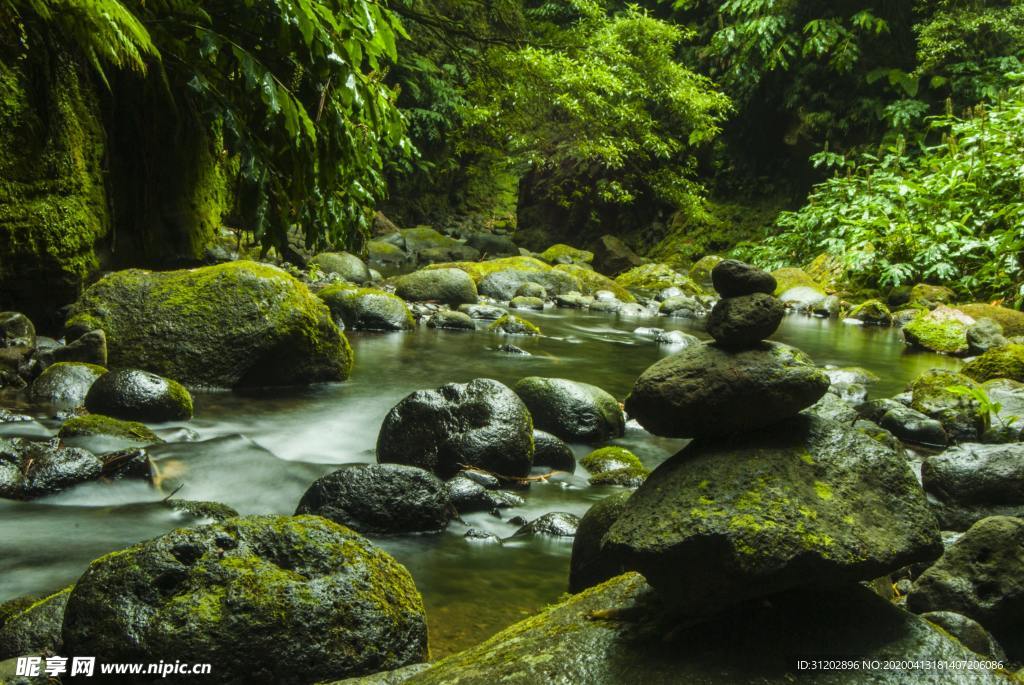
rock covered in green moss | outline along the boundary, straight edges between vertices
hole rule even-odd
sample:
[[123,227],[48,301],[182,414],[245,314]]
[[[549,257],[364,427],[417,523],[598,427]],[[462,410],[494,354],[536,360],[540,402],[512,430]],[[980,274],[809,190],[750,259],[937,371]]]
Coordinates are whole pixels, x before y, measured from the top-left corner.
[[562,271],[574,277],[579,282],[579,292],[585,295],[593,296],[602,291],[607,291],[613,294],[618,301],[625,302],[636,302],[635,297],[624,287],[612,279],[602,274],[575,264],[561,264],[554,267],[556,271]]
[[418,256],[422,251],[433,249],[451,249],[464,246],[458,240],[442,234],[430,226],[423,225],[405,229],[400,229],[401,246],[411,255]]
[[0,438],[0,497],[12,499],[27,500],[53,494],[76,485],[99,477],[103,466],[102,459],[83,449],[57,446],[56,441],[46,442],[35,442],[20,438]]
[[512,314],[507,314],[488,326],[487,330],[496,333],[501,333],[507,335],[515,335],[534,336],[541,335],[541,329],[533,323]]
[[512,388],[529,409],[536,427],[569,442],[600,443],[624,435],[625,419],[618,401],[611,395],[597,386],[566,379],[531,376],[521,379]]
[[957,355],[966,354],[969,348],[967,338],[967,327],[975,321],[958,310],[939,305],[933,310],[923,310],[918,312],[913,319],[903,327],[902,332],[907,345],[941,353]]
[[643,468],[643,464],[635,454],[625,448],[614,446],[609,446],[592,451],[580,460],[580,465],[593,475],[601,474],[606,472],[630,467]]
[[1024,659],[1024,579],[1024,519],[1007,516],[995,516],[980,520],[946,550],[943,557],[919,576],[907,598],[907,607],[914,612],[953,611],[976,620],[989,630],[1006,650],[1008,657],[1017,661]]
[[950,438],[956,441],[974,441],[984,434],[989,425],[989,415],[988,408],[983,406],[974,393],[982,392],[981,386],[970,378],[960,373],[943,369],[933,369],[926,372],[913,381],[910,386],[912,397],[910,407],[940,422]]
[[641,572],[650,583],[689,611],[700,612],[805,585],[874,579],[911,563],[932,561],[943,551],[938,528],[917,480],[903,457],[851,427],[803,414],[765,430],[737,434],[725,439],[696,441],[657,468],[633,496],[604,539],[604,547],[628,568]]
[[559,264],[590,264],[594,259],[594,253],[590,251],[577,248],[561,243],[551,245],[551,246],[538,255],[540,259],[552,265]]
[[548,295],[557,295],[580,290],[579,280],[572,273],[545,265],[542,269],[528,268],[530,269],[512,268],[491,271],[483,276],[479,281],[478,285],[480,293],[498,300],[510,300],[526,283],[534,283],[543,287]]
[[61,632],[65,608],[72,588],[70,586],[37,601],[7,619],[0,628],[0,660],[29,655],[54,655],[62,653],[62,645]]
[[875,299],[871,299],[860,304],[853,308],[848,314],[848,318],[856,320],[869,325],[888,326],[892,325],[892,315],[889,309],[881,300]]
[[337,275],[347,281],[360,285],[368,283],[371,279],[369,270],[365,262],[357,256],[347,252],[329,252],[318,254],[311,259],[310,263],[320,268],[324,273]]
[[547,298],[547,292],[544,286],[537,283],[527,282],[520,286],[515,293],[517,297],[526,297],[539,299],[543,300]]
[[405,464],[422,468],[447,479],[465,468],[478,468],[506,478],[520,478],[528,475],[532,464],[534,449],[532,434],[533,424],[529,411],[517,395],[505,385],[490,379],[477,379],[465,384],[449,384],[434,390],[422,390],[410,394],[389,411],[382,424],[377,441],[377,458],[379,462]]
[[487,232],[480,232],[478,233],[473,233],[464,236],[467,245],[479,251],[482,255],[493,258],[496,257],[515,256],[519,254],[519,248],[509,237]]
[[[727,685],[863,685],[866,681],[864,670],[817,671],[797,669],[794,655],[827,655],[855,663],[887,659],[969,661],[979,658],[973,652],[934,628],[931,624],[858,585],[835,588],[810,588],[780,596],[769,602],[750,603],[702,622],[673,612],[638,574],[624,574],[565,600],[502,631],[481,644],[433,664],[424,671],[401,677],[405,685],[532,685],[544,683],[619,685],[625,683]],[[946,671],[939,677],[944,685],[1009,685],[1012,681],[1004,671]],[[907,685],[907,670],[872,670],[869,681],[878,685]],[[379,685],[380,681],[369,679],[345,685]]]
[[448,330],[453,330],[472,331],[476,330],[475,322],[471,316],[461,311],[445,310],[440,310],[432,315],[426,324],[430,328]]
[[383,269],[397,269],[411,262],[412,258],[400,247],[384,240],[372,240],[367,243],[368,257],[370,264]]
[[784,267],[771,272],[772,276],[776,279],[776,288],[773,294],[785,302],[798,302],[802,303],[816,298],[818,300],[823,299],[827,294],[823,286],[815,280],[812,276],[802,269],[791,267]]
[[343,322],[346,329],[359,330],[394,331],[415,329],[415,322],[407,305],[399,296],[373,288],[352,288],[341,285],[327,287],[317,295],[327,304],[334,318]]
[[829,379],[802,351],[779,343],[765,342],[755,348],[741,351],[727,351],[713,344],[692,345],[655,363],[640,376],[625,403],[627,413],[653,434],[670,437],[698,437],[730,434],[734,432],[764,427],[792,416],[816,403],[829,388]]
[[539,297],[515,296],[509,303],[509,307],[512,309],[517,309],[537,311],[542,311],[545,306],[545,301]]
[[570,593],[578,593],[604,582],[625,572],[619,560],[602,549],[602,541],[604,536],[625,509],[626,504],[632,492],[624,491],[609,496],[594,504],[580,520],[574,541],[570,565],[569,588]]
[[69,362],[59,362],[49,366],[30,386],[30,398],[35,402],[49,403],[63,409],[73,409],[83,404],[90,389],[96,380],[108,372],[106,368],[92,364]]
[[91,386],[85,400],[85,406],[90,412],[130,421],[158,422],[191,419],[193,414],[193,401],[189,392],[179,382],[137,369],[120,369],[102,375]]
[[679,273],[666,264],[652,263],[635,267],[617,276],[614,281],[624,288],[634,291],[653,293],[669,288],[675,287],[680,289],[684,294],[699,295],[703,293],[703,289],[688,276]]
[[908,304],[912,306],[920,306],[928,308],[933,308],[939,305],[946,304],[952,304],[955,300],[955,293],[948,287],[921,283],[914,285],[910,292]]
[[159,273],[137,270],[115,272],[90,287],[74,307],[68,323],[69,336],[99,328],[106,332],[111,366],[140,368],[169,377],[191,386],[248,387],[285,385],[344,380],[349,374],[353,357],[347,341],[332,320],[328,308],[301,283],[279,268],[243,261],[195,269]]
[[982,303],[959,305],[957,308],[976,320],[987,318],[995,321],[1002,327],[1004,335],[1011,336],[1024,335],[1024,312],[1005,307]]
[[396,294],[405,300],[414,301],[435,301],[454,306],[477,303],[478,299],[477,287],[472,278],[463,270],[454,268],[444,268],[442,269],[424,269],[398,278],[395,282]]
[[142,423],[134,421],[127,421],[97,414],[89,414],[70,418],[63,423],[58,432],[58,437],[65,439],[80,437],[104,436],[126,440],[133,442],[149,444],[163,441],[155,433]]
[[[427,631],[422,600],[408,572],[391,557],[349,529],[317,516],[281,517],[241,517],[198,528],[182,529],[93,561],[69,597],[63,628],[64,645],[69,653],[94,655],[102,662],[190,661],[217,664],[207,681],[218,683],[263,682],[302,684],[396,668],[427,659]],[[159,675],[136,683],[160,682]]]
[[963,369],[964,375],[968,376],[979,382],[1001,378],[1024,382],[1024,345],[1015,343],[990,350],[967,363]]
[[921,471],[922,483],[929,495],[943,530],[965,530],[979,520],[996,515],[1024,517],[1024,444],[1016,443],[988,445],[968,443],[956,446],[924,460]]
[[321,516],[365,534],[385,534],[423,532],[439,532],[446,527],[449,519],[449,499],[444,483],[432,473],[419,468],[398,464],[355,464],[335,471],[320,478],[311,485],[299,502],[296,514],[311,514]]

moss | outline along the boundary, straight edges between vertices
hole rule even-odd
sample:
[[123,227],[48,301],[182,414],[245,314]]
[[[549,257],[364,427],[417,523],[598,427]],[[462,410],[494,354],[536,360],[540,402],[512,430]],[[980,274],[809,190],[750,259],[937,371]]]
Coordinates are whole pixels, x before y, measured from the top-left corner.
[[925,310],[921,310],[903,329],[904,338],[909,344],[936,352],[956,355],[966,354],[968,350],[967,331],[967,326],[963,321]]
[[456,268],[464,271],[471,276],[474,282],[478,283],[485,277],[493,273],[506,270],[515,270],[540,272],[552,270],[551,266],[533,257],[518,256],[493,259],[479,262],[451,262],[428,265],[424,270],[430,270],[446,268]]
[[319,292],[318,296],[327,304],[333,316],[344,321],[346,327],[357,329],[380,330],[404,329],[409,330],[415,328],[415,320],[405,301],[396,295],[376,288],[351,286],[350,284],[340,284],[330,286]]
[[842,290],[846,281],[846,271],[840,259],[828,253],[821,253],[805,267],[805,272],[815,281],[831,291]]
[[699,295],[704,293],[703,289],[689,277],[677,272],[667,265],[659,263],[652,263],[636,267],[616,277],[615,282],[624,288],[647,292],[654,292],[673,287],[679,288],[684,294]]
[[713,292],[713,285],[711,273],[714,268],[719,262],[724,261],[722,257],[715,255],[705,255],[695,262],[689,271],[689,277],[695,282],[703,287],[709,292]]
[[816,495],[821,499],[827,501],[832,500],[834,495],[831,488],[827,483],[820,481],[815,481],[814,486]]
[[771,272],[772,276],[776,278],[777,285],[774,295],[781,296],[791,289],[799,287],[806,287],[823,294],[826,292],[825,288],[803,269],[791,267],[786,267]]
[[977,303],[957,306],[957,308],[974,319],[990,318],[1001,325],[1006,336],[1015,336],[1024,335],[1024,312],[996,305]]
[[609,446],[592,451],[578,462],[589,472],[594,475],[625,468],[644,469],[643,464],[637,456],[627,449],[615,446]]
[[559,243],[551,246],[539,255],[540,259],[550,264],[563,264],[567,263],[576,264],[582,263],[587,264],[592,263],[595,253]]
[[963,374],[979,382],[984,382],[998,378],[1005,378],[1024,383],[1024,345],[1015,343],[1002,347],[992,349],[967,363],[963,369]]
[[910,298],[908,304],[922,306],[931,308],[941,304],[947,304],[955,301],[955,294],[949,287],[926,284],[917,284],[911,289]]
[[621,302],[636,302],[635,297],[624,287],[611,278],[590,269],[574,264],[561,264],[553,267],[557,270],[566,272],[577,279],[581,287],[581,292],[585,295],[592,295],[601,290],[611,291]]
[[195,269],[157,273],[141,270],[113,272],[89,288],[75,305],[66,326],[69,338],[88,330],[101,329],[106,332],[110,366],[141,368],[197,386],[282,385],[324,380],[343,380],[350,373],[352,354],[348,342],[331,319],[327,306],[296,279],[276,267],[245,260]]
[[147,443],[163,442],[155,433],[142,423],[117,419],[97,414],[89,414],[71,418],[63,423],[57,435],[63,439],[74,437],[99,436],[107,436]]
[[492,332],[503,333],[510,335],[527,335],[532,336],[541,335],[541,329],[534,324],[526,320],[511,314],[506,314],[489,326],[487,330]]
[[848,315],[850,318],[859,320],[869,324],[882,325],[889,326],[892,322],[892,315],[888,307],[884,303],[877,299],[871,299],[853,308]]

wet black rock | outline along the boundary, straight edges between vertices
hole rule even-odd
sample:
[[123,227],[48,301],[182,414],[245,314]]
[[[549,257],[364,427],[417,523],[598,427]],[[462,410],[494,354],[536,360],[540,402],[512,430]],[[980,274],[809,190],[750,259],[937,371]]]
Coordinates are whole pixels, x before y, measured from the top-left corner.
[[[423,602],[407,570],[360,535],[318,516],[294,517],[245,517],[196,528],[184,528],[94,561],[72,591],[65,614],[62,637],[67,654],[95,656],[101,662],[185,661],[216,664],[205,682],[298,685],[377,672],[424,661],[427,656],[427,633]],[[165,682],[157,675],[132,681],[141,684]]]
[[59,409],[69,410],[82,406],[89,391],[95,381],[108,372],[105,368],[91,364],[72,362],[59,362],[50,366],[38,377],[32,383],[29,394],[33,402],[48,403]]
[[477,379],[466,384],[449,384],[435,390],[423,390],[412,393],[389,411],[382,424],[377,443],[377,458],[380,463],[402,463],[423,468],[443,477],[450,477],[463,468],[479,468],[507,478],[520,478],[529,474],[533,459],[532,422],[526,406],[507,386],[491,379]]
[[965,443],[928,458],[922,463],[922,481],[925,489],[934,499],[936,512],[943,530],[965,530],[979,520],[996,515],[1024,517],[1024,444],[1018,443],[988,445]]
[[569,592],[577,593],[606,581],[627,571],[618,558],[602,550],[602,539],[624,510],[627,502],[632,493],[625,491],[607,497],[593,505],[580,520],[574,540],[570,567]]
[[941,423],[897,401],[890,399],[880,399],[867,402],[859,406],[858,410],[864,418],[873,421],[902,441],[914,444],[936,447],[945,446],[948,442],[948,437]]
[[618,401],[611,395],[597,386],[565,379],[536,377],[522,378],[513,388],[529,409],[536,427],[569,442],[600,443],[624,435],[625,419]]
[[28,317],[18,312],[4,311],[0,313],[0,347],[31,347],[35,346],[36,336],[35,327]]
[[300,500],[296,514],[312,514],[321,516],[365,534],[383,534],[425,532],[438,532],[446,528],[450,515],[449,497],[444,483],[433,474],[420,468],[398,464],[356,464],[338,470],[324,476],[313,483]]
[[1018,661],[1024,659],[1024,518],[997,516],[980,520],[950,546],[939,560],[918,577],[907,599],[907,608],[915,612],[952,611],[974,619],[991,632],[1004,648],[1010,658]]
[[453,507],[461,514],[465,514],[480,511],[491,511],[519,506],[525,503],[523,499],[510,493],[492,490],[478,482],[463,475],[459,475],[445,482],[446,492]]
[[761,428],[785,419],[816,403],[828,391],[829,379],[802,351],[779,343],[765,342],[750,350],[729,351],[712,344],[691,345],[674,355],[661,359],[642,373],[625,403],[627,413],[651,433],[668,437],[697,437],[727,435],[740,431]]
[[191,419],[193,412],[193,404],[191,396],[185,388],[175,381],[139,369],[124,369],[106,373],[92,385],[85,400],[85,406],[91,412],[133,421],[158,422]]
[[711,277],[714,288],[723,298],[730,298],[758,293],[772,295],[777,287],[776,279],[769,273],[753,266],[733,259],[726,259],[717,263],[711,271]]
[[785,307],[773,296],[760,293],[721,299],[714,307],[706,322],[706,330],[720,346],[731,349],[749,348],[773,334],[777,329],[785,314]]
[[571,513],[559,512],[550,512],[525,524],[515,532],[514,536],[526,536],[571,537],[575,537],[580,520],[579,517]]
[[576,467],[576,460],[573,452],[569,445],[555,435],[541,430],[534,430],[533,436],[535,448],[534,459],[534,466],[545,466],[557,471],[574,472]]
[[103,465],[102,460],[86,450],[68,447],[59,447],[57,441],[35,442],[20,438],[0,438],[0,497],[11,499],[27,500],[56,493],[80,483],[98,478],[101,474]]
[[106,334],[101,330],[93,330],[85,333],[72,342],[66,345],[59,345],[42,348],[37,344],[34,356],[40,362],[41,366],[46,367],[59,362],[75,362],[96,365],[106,367],[108,356]]

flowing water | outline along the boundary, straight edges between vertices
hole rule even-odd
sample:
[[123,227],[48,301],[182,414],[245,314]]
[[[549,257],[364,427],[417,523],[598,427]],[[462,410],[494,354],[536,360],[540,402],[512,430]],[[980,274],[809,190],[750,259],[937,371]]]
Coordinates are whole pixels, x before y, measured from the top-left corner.
[[[488,376],[510,385],[525,375],[561,377],[597,384],[621,399],[644,368],[674,350],[633,333],[637,327],[658,327],[699,333],[682,320],[625,318],[563,310],[523,315],[542,327],[546,337],[511,339],[532,356],[514,356],[495,350],[509,339],[489,334],[421,329],[411,334],[349,334],[357,360],[349,383],[286,391],[197,394],[195,419],[186,426],[167,426],[161,434],[173,441],[150,450],[165,479],[164,493],[180,486],[177,498],[223,502],[244,514],[291,514],[308,484],[340,463],[372,462],[378,429],[387,411],[411,391]],[[571,541],[528,539],[489,544],[464,540],[466,525],[454,521],[443,535],[375,539],[410,570],[426,602],[434,657],[465,648],[558,599],[566,589]],[[0,500],[0,602],[27,593],[41,593],[73,582],[95,557],[157,535],[188,522],[157,502],[165,496],[137,482],[111,485],[88,484],[48,499],[25,503]],[[825,320],[790,315],[773,338],[804,349],[819,365],[862,366],[882,377],[871,389],[872,396],[888,396],[901,391],[909,380],[931,367],[955,367],[956,361],[936,355],[906,352],[896,330],[858,327]],[[504,513],[530,519],[552,510],[580,514],[614,489],[588,487],[585,472],[533,484],[524,507]],[[652,468],[679,449],[683,441],[652,437],[633,423],[617,444],[630,448]],[[0,425],[0,434],[43,438],[56,432],[56,421]],[[485,513],[466,516],[466,524],[509,537],[517,526]],[[578,457],[589,449],[574,445]],[[98,452],[110,446],[90,445]]]

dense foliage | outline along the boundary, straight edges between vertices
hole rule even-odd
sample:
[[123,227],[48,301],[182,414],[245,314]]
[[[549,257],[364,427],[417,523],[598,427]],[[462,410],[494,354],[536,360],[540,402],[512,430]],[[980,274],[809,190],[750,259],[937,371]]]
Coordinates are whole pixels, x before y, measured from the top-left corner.
[[798,211],[782,213],[777,222],[782,231],[749,250],[756,260],[774,267],[807,261],[824,251],[840,259],[850,279],[867,285],[894,286],[922,281],[949,282],[969,296],[1024,300],[1024,89],[1016,88],[1005,101],[975,108],[966,118],[947,116],[933,118],[931,128],[942,140],[912,153],[900,145],[886,148],[878,155],[862,154],[853,159],[826,152],[815,157],[817,163],[836,168],[836,176],[813,189],[806,205]]

